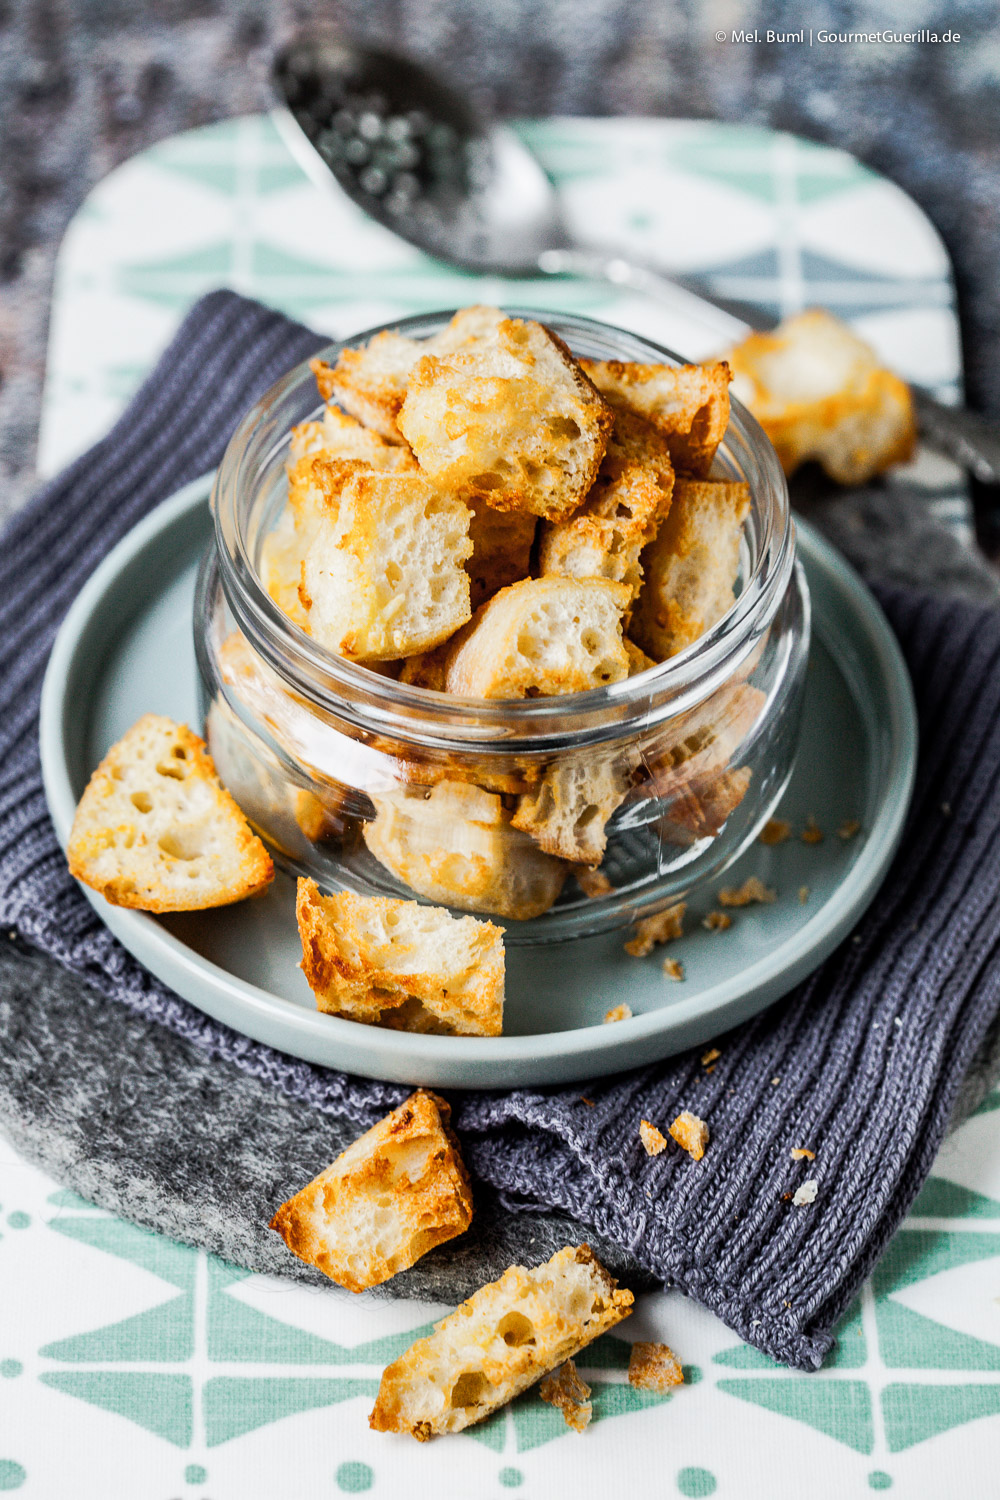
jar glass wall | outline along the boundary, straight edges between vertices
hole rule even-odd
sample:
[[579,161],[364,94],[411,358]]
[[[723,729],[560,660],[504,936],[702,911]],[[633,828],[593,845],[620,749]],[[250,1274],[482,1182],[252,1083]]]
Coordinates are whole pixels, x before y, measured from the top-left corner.
[[[808,651],[809,607],[780,465],[760,427],[737,402],[711,475],[747,481],[752,502],[744,525],[736,602],[731,610],[686,650],[644,672],[588,693],[516,700],[464,699],[403,683],[329,653],[296,626],[268,595],[260,579],[262,548],[286,504],[289,430],[322,410],[306,365],[289,372],[250,412],[229,444],[212,493],[217,543],[203,564],[195,608],[195,635],[208,742],[221,777],[286,871],[313,876],[322,888],[408,897],[495,917],[507,928],[507,942],[551,941],[627,924],[716,877],[756,836],[781,797],[793,765]],[[581,318],[541,316],[579,357],[677,363],[675,356],[633,335]],[[390,325],[416,339],[440,331],[452,314],[442,313]],[[573,845],[591,862],[568,861],[548,852],[570,819]],[[342,346],[332,345],[321,357],[334,362]]]

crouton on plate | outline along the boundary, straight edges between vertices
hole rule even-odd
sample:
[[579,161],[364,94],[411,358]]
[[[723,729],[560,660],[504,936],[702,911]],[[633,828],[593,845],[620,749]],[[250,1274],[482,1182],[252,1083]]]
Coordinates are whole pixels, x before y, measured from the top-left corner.
[[232,904],[268,887],[274,874],[271,858],[230,794],[222,787],[204,742],[187,727],[162,716],[147,713],[112,747],[91,777],[75,813],[67,851],[70,873],[115,905],[153,912],[187,911]]
[[456,918],[446,911],[414,902],[380,897],[363,897],[347,892],[323,897],[312,880],[299,878],[296,911],[303,952],[302,969],[322,1012],[401,1030],[448,1035],[501,1035],[505,979],[503,929],[469,916]]

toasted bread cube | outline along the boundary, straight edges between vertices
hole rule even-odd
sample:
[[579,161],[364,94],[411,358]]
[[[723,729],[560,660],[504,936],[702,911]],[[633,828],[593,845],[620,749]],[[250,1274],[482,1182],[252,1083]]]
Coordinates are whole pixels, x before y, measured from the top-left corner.
[[491,1414],[631,1314],[633,1293],[617,1289],[617,1284],[586,1245],[564,1248],[535,1270],[513,1265],[498,1281],[487,1284],[384,1370],[370,1423],[378,1431],[408,1432],[422,1442],[437,1434],[459,1431]]
[[365,427],[354,418],[332,405],[328,405],[324,413],[321,427],[322,449],[332,457],[362,462],[374,468],[402,472],[417,472],[418,464],[407,446],[387,441],[377,433]]
[[298,424],[292,428],[289,438],[289,467],[311,454],[323,451],[325,444],[322,423],[312,420]]
[[372,794],[378,816],[363,826],[364,839],[373,856],[411,889],[435,903],[522,920],[536,917],[553,905],[565,881],[567,865],[540,850],[527,834],[512,828],[501,796],[462,782],[444,780],[430,790],[416,789]]
[[345,410],[391,443],[401,444],[404,440],[397,424],[412,369],[419,359],[430,353],[450,353],[477,339],[488,337],[504,317],[496,308],[471,306],[457,312],[445,329],[428,340],[413,340],[390,330],[376,335],[363,348],[342,350],[334,367],[318,359],[310,362],[322,399],[328,403],[335,398]]
[[345,892],[323,897],[312,880],[299,878],[296,910],[303,955],[301,966],[321,1011],[361,1022],[403,1030],[435,1034],[497,1036],[502,1030],[504,987],[503,929],[471,917],[454,918],[446,911],[413,902],[380,897],[366,898]]
[[531,555],[537,523],[534,515],[518,512],[503,512],[480,500],[470,503],[471,518],[469,535],[473,545],[472,554],[466,565],[470,578],[471,606],[474,611],[504,588],[528,576],[531,571]]
[[349,477],[340,495],[335,518],[320,519],[303,559],[301,596],[309,633],[326,648],[355,660],[392,660],[432,649],[470,619],[469,579],[462,565],[470,553],[468,507],[418,475],[359,471]]
[[677,1143],[687,1151],[694,1161],[702,1160],[709,1140],[709,1130],[707,1124],[689,1111],[683,1111],[676,1118],[669,1128],[669,1133]]
[[450,353],[428,354],[414,367],[397,422],[423,469],[435,481],[472,502],[483,500],[499,510],[525,512],[555,520],[566,518],[582,502],[597,475],[613,421],[611,410],[583,374],[564,343],[541,324],[505,318],[488,334]]
[[606,824],[624,799],[631,783],[631,767],[618,751],[562,759],[552,764],[537,785],[519,797],[511,826],[528,832],[547,853],[593,867],[601,863],[607,844]]
[[582,1434],[592,1419],[593,1409],[590,1401],[591,1387],[580,1378],[573,1359],[568,1359],[564,1364],[544,1377],[539,1386],[539,1395],[543,1401],[561,1410],[566,1424],[573,1430]]
[[303,630],[306,625],[306,613],[300,601],[299,590],[304,549],[294,510],[289,504],[282,512],[276,525],[263,539],[260,558],[260,577],[266,592],[291,620]]
[[449,693],[482,698],[516,698],[587,691],[626,678],[630,664],[622,641],[621,614],[631,599],[627,585],[596,579],[573,579],[554,576],[540,579],[525,579],[501,591],[482,607],[449,658],[446,682]]
[[743,766],[694,780],[677,789],[673,796],[669,816],[657,821],[657,826],[666,841],[688,847],[700,838],[715,838],[746,795],[752,778],[752,768]]
[[424,352],[419,342],[389,330],[376,335],[363,348],[342,350],[334,367],[316,358],[310,362],[322,399],[327,402],[334,400],[348,413],[390,442],[403,442],[395,420],[402,406],[411,369]]
[[723,361],[704,366],[653,364],[582,360],[580,365],[603,395],[617,404],[622,404],[654,424],[666,439],[674,467],[681,474],[698,477],[708,474],[729,422],[729,366]]
[[449,639],[430,651],[416,654],[405,659],[400,672],[399,681],[405,684],[440,692],[446,691],[446,677],[447,665],[453,642]]
[[811,309],[786,320],[773,333],[754,333],[727,355],[733,370],[733,390],[758,419],[775,448],[787,475],[808,459],[816,459],[835,482],[851,486],[862,484],[884,469],[911,458],[916,444],[916,423],[911,393],[906,383],[880,365],[874,351],[845,324],[825,309]]
[[641,552],[655,537],[670,508],[674,477],[665,438],[649,423],[620,408],[615,414],[615,427],[595,483],[579,511],[566,521],[542,523],[539,563],[541,573],[575,577],[599,577],[627,583],[633,599],[638,595],[643,576],[640,561]]
[[413,1265],[430,1250],[464,1232],[471,1222],[473,1210],[470,1186],[457,1141],[449,1127],[450,1109],[444,1099],[421,1089],[347,1148],[334,1163],[277,1210],[270,1223],[293,1253],[353,1293],[378,1285]]
[[664,1395],[685,1381],[683,1369],[673,1352],[666,1344],[638,1341],[632,1345],[628,1370],[628,1381],[634,1388],[648,1390]]
[[67,851],[70,873],[114,905],[153,912],[196,910],[230,904],[260,892],[270,884],[274,873],[272,861],[232,797],[222,786],[204,742],[187,727],[162,716],[147,713],[112,747],[91,777],[75,813]]
[[630,637],[625,636],[623,642],[629,661],[629,676],[635,676],[657,665],[657,662],[632,641]]
[[749,489],[745,483],[677,480],[671,508],[656,537],[643,553],[642,564],[645,576],[629,630],[635,640],[649,654],[661,661],[683,650],[720,619],[732,607],[739,568],[742,527],[750,507]]

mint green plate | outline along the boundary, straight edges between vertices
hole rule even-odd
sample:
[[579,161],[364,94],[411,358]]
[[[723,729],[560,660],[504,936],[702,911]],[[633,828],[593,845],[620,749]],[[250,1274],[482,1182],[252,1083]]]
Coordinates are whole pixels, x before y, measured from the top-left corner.
[[[775,904],[735,910],[729,931],[707,932],[699,920],[716,902],[708,890],[690,901],[687,936],[639,961],[623,953],[623,933],[509,951],[505,1032],[501,1038],[450,1038],[385,1031],[319,1014],[301,972],[292,882],[280,874],[266,896],[232,907],[160,918],[112,907],[88,889],[84,892],[120,941],[157,976],[197,1007],[256,1040],[315,1063],[391,1080],[455,1088],[556,1083],[611,1073],[702,1043],[765,1008],[815,968],[848,933],[874,896],[897,847],[912,790],[917,744],[915,709],[905,665],[880,608],[852,570],[815,532],[798,522],[799,547],[813,599],[813,630],[800,754],[779,813],[800,829],[812,813],[826,836],[821,844],[754,845],[725,875],[729,885],[755,873],[779,892]],[[76,801],[105,750],[144,712],[156,711],[197,725],[197,687],[190,620],[197,565],[211,538],[208,477],[191,484],[157,509],[118,545],[85,586],[59,632],[46,677],[41,712],[42,763],[47,796],[58,836],[66,846]],[[660,967],[666,952],[683,963],[686,978],[668,981]],[[602,1025],[606,1010],[625,1000],[633,1019]],[[852,840],[841,840],[834,830],[855,818],[862,829]]]

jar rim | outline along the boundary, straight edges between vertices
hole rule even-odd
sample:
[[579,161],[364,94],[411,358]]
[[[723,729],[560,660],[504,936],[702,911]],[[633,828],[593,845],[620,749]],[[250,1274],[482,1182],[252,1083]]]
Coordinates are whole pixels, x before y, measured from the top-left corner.
[[[289,417],[283,408],[312,376],[306,360],[278,380],[252,407],[229,440],[211,494],[221,583],[234,618],[251,645],[292,690],[325,711],[377,734],[394,733],[429,747],[461,749],[488,743],[497,750],[584,743],[629,735],[701,702],[732,676],[768,628],[786,591],[794,564],[795,540],[786,481],[775,451],[754,416],[731,396],[730,421],[719,449],[720,462],[748,484],[761,526],[755,554],[735,604],[688,648],[634,676],[581,693],[522,699],[461,698],[391,679],[329,651],[298,628],[269,595],[253,561],[250,533],[263,468],[286,445],[290,428],[305,416]],[[574,337],[604,346],[598,357],[675,364],[686,363],[679,355],[649,339],[595,319],[522,307],[509,307],[504,315],[542,320],[574,350]],[[455,315],[453,309],[391,320],[342,341],[333,341],[314,356],[328,361],[385,330],[420,339],[438,331]]]

